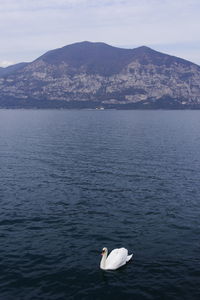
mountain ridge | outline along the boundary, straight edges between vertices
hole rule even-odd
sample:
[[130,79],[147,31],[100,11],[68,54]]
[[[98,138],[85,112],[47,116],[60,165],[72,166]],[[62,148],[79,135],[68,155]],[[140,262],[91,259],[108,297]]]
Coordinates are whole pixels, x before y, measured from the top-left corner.
[[92,108],[99,105],[109,108],[200,108],[200,66],[183,59],[156,51],[146,46],[142,46],[132,49],[127,49],[111,46],[105,43],[84,41],[48,51],[36,59],[32,62],[13,68],[13,72],[2,75],[0,70],[0,106],[16,107],[21,106],[52,107],[54,103],[56,107],[75,107],[80,108],[87,107]]
[[0,67],[0,77],[9,75],[16,71],[20,70],[21,69],[27,65],[29,63],[25,62],[20,62],[22,63],[19,63],[7,66],[8,67]]

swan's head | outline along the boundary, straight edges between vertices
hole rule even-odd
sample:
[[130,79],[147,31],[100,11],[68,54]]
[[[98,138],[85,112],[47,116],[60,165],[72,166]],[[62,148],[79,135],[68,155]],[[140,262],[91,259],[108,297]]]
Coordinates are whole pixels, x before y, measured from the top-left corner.
[[102,256],[108,253],[108,250],[105,246],[102,250],[101,256],[102,254]]

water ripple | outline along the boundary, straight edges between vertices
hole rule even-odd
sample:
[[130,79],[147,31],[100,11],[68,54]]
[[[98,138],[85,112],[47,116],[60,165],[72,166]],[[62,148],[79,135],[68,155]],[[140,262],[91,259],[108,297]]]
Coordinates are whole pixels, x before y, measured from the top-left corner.
[[[200,279],[199,250],[200,219],[199,184],[200,174],[199,153],[200,143],[199,120],[199,111],[104,111],[100,113],[95,111],[66,111],[0,110],[0,117],[0,251],[1,255],[0,272],[0,300],[17,300],[110,299],[173,299],[200,299],[199,277]],[[100,251],[106,245],[110,251],[114,248],[124,246],[134,253],[134,259],[126,266],[116,272],[104,272],[99,269]]]

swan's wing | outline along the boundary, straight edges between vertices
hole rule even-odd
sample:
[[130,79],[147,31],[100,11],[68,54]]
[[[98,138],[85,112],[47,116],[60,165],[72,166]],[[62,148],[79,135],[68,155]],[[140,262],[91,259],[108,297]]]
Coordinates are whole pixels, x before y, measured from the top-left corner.
[[112,250],[108,257],[107,256],[106,263],[106,269],[108,269],[113,270],[118,268],[126,264],[128,254],[128,250],[124,248],[118,248],[120,249],[116,249]]

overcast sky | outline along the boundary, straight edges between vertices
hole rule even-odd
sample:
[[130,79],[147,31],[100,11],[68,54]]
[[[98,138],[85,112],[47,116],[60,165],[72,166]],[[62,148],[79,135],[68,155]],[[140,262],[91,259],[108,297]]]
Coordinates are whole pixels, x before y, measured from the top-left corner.
[[0,0],[0,28],[1,36],[0,59],[0,66],[5,66],[9,64],[25,61],[31,61],[49,50],[57,48],[76,42],[85,41],[98,41],[105,42],[114,46],[129,48],[133,48],[144,45],[154,48],[156,50],[187,59],[200,65],[200,0]]

